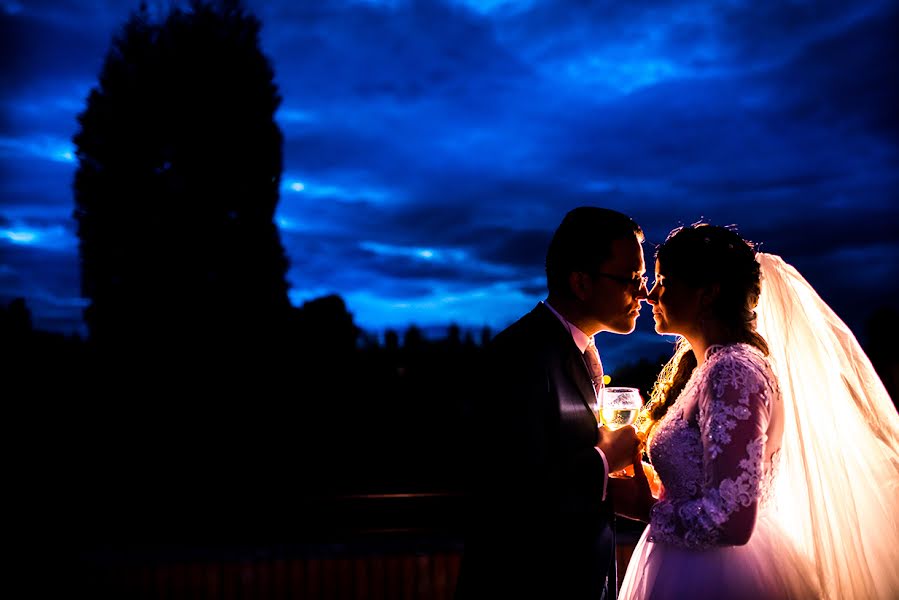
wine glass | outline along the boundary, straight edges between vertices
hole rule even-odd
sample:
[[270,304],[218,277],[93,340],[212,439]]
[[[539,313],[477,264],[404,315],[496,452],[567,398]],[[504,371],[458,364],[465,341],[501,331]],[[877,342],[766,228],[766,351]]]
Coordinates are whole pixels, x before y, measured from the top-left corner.
[[615,430],[634,423],[640,410],[643,405],[639,390],[632,387],[603,387],[600,391],[598,399],[599,415],[599,420],[601,424],[611,430]]
[[[600,391],[597,402],[599,409],[598,419],[602,425],[611,430],[616,430],[634,423],[643,405],[639,390],[631,387],[603,387]],[[609,474],[611,478],[628,478],[633,476],[633,471],[631,467],[626,468]]]

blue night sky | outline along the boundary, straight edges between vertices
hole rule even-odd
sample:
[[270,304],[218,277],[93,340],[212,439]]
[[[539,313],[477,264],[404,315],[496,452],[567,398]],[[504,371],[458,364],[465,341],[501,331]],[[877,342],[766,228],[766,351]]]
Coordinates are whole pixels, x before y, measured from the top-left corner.
[[[262,50],[271,60],[283,102],[276,116],[285,137],[283,178],[277,220],[291,264],[288,276],[294,305],[333,292],[343,297],[359,326],[374,333],[388,328],[505,327],[544,297],[543,257],[550,234],[567,210],[582,204],[604,205],[631,214],[646,230],[648,267],[655,247],[673,227],[703,218],[715,224],[736,224],[743,235],[796,266],[860,337],[868,317],[878,306],[896,307],[899,294],[899,92],[899,2],[696,2],[586,2],[573,0],[251,1],[244,3],[262,22]],[[119,0],[0,0],[0,103],[0,303],[25,296],[37,329],[84,334],[71,182],[77,166],[71,139],[112,37],[139,2]],[[650,312],[645,307],[635,336],[602,335],[598,341],[608,367],[639,357],[670,353],[671,339],[653,335]],[[157,12],[176,2],[147,2]]]

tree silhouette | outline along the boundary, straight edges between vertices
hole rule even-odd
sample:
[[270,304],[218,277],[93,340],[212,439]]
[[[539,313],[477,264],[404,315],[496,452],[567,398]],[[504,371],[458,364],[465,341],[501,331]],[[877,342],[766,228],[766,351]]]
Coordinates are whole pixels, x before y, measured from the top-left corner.
[[320,369],[330,369],[346,370],[347,361],[351,360],[357,349],[357,344],[362,332],[354,323],[353,316],[347,309],[343,299],[334,293],[305,302],[297,312],[299,321],[296,328],[302,347],[297,352],[305,361],[314,365],[313,369],[321,373]]
[[92,344],[111,353],[144,350],[157,356],[194,358],[201,352],[226,357],[264,354],[263,350],[274,347],[290,311],[285,275],[288,264],[273,218],[279,194],[283,137],[273,117],[280,100],[271,65],[259,48],[260,22],[234,1],[209,2],[194,0],[187,9],[174,9],[162,20],[154,23],[145,5],[132,15],[112,43],[96,85],[79,117],[81,128],[74,137],[79,163],[73,184],[82,268],[82,295],[91,301],[84,314]]

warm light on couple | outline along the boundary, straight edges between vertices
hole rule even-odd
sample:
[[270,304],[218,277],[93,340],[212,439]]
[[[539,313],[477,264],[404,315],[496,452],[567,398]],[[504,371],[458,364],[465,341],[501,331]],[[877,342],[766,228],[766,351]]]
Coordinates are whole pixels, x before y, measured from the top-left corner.
[[[547,298],[490,341],[473,395],[467,441],[470,470],[467,529],[457,598],[660,599],[897,598],[899,591],[899,414],[853,334],[798,272],[778,256],[759,252],[733,228],[701,223],[675,228],[646,261],[643,230],[632,218],[613,210],[590,206],[571,209],[556,229],[546,253]],[[594,338],[599,332],[632,333],[643,302],[650,304],[657,333],[678,336],[674,354],[661,372],[636,427],[602,427],[592,409],[603,384],[601,360]],[[623,574],[617,571],[615,516],[647,523]],[[609,477],[630,466],[631,477]]]

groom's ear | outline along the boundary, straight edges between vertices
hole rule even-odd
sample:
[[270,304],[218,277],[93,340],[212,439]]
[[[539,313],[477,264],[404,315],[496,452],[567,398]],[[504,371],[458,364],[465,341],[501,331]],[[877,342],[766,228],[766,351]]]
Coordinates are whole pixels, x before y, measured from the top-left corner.
[[587,297],[592,283],[589,276],[585,273],[576,271],[569,274],[569,286],[572,292],[578,299],[583,300]]

